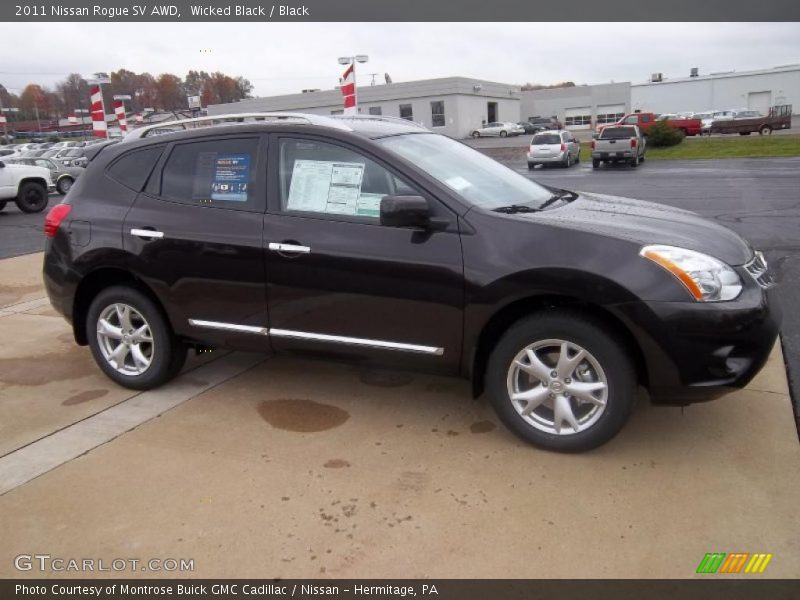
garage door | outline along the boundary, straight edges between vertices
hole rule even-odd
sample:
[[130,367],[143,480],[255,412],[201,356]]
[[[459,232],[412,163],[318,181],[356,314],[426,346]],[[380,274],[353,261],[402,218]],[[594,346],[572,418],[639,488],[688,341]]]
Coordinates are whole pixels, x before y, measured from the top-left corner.
[[615,123],[625,115],[625,104],[613,104],[611,105],[597,105],[597,114],[596,121],[598,125],[604,124]]
[[570,130],[583,129],[589,129],[591,126],[591,110],[589,106],[585,107],[567,108],[565,111],[565,127]]
[[756,110],[763,114],[767,114],[771,105],[771,91],[762,91],[758,92],[750,92],[748,95],[748,108],[752,110]]

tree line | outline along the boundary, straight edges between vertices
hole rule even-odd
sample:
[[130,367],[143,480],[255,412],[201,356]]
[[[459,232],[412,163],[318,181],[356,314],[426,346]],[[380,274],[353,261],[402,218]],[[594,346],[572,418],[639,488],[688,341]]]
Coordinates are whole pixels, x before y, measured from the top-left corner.
[[[114,95],[129,95],[132,99],[126,102],[127,111],[140,112],[147,108],[166,111],[186,110],[188,106],[187,96],[200,96],[203,105],[233,102],[250,97],[253,87],[248,80],[240,76],[233,77],[220,72],[189,71],[183,79],[171,73],[164,73],[154,76],[146,72],[137,74],[124,68],[110,73],[95,73],[91,79],[110,79],[110,85],[102,85],[106,112],[110,114],[113,110],[112,100]],[[0,83],[0,102],[4,108],[18,108],[19,112],[14,115],[14,120],[33,120],[38,118],[43,120],[64,118],[74,113],[76,109],[88,110],[90,106],[90,85],[82,75],[73,72],[51,88],[37,83],[31,83],[25,86],[18,95],[10,92]]]

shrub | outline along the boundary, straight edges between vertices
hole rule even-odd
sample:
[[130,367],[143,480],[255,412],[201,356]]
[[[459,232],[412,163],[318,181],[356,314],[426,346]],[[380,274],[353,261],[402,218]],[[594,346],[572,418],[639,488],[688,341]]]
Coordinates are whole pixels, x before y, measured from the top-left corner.
[[685,136],[684,132],[672,126],[666,121],[658,121],[647,131],[647,144],[651,147],[666,147],[678,145],[682,142]]

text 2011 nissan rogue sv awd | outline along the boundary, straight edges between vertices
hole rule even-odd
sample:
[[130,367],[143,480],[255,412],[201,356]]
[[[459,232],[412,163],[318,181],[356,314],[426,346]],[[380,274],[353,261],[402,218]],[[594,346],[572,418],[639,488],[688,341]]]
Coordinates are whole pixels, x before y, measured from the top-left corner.
[[62,204],[51,209],[46,221],[45,283],[53,306],[73,324],[76,343],[89,346],[100,368],[117,383],[137,390],[155,387],[177,375],[191,346],[296,353],[471,377],[475,395],[485,390],[502,422],[522,438],[547,449],[575,451],[593,448],[615,436],[630,414],[638,384],[646,387],[654,404],[689,404],[747,384],[764,364],[777,336],[780,319],[771,288],[773,283],[763,256],[732,231],[685,211],[641,201],[546,188],[460,143],[409,123],[377,118],[346,118],[273,114],[238,118],[242,122],[189,129],[185,123],[138,129],[122,143],[99,149]]

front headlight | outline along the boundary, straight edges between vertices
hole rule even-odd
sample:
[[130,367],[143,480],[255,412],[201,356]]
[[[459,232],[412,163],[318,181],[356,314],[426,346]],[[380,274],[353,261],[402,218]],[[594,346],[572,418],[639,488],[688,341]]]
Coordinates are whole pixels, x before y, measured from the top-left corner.
[[722,301],[731,300],[737,297],[741,291],[742,285],[740,277],[730,266],[715,258],[692,250],[676,247],[661,245],[652,245],[641,248],[640,255],[654,262],[671,273],[684,285],[695,300],[700,301]]

